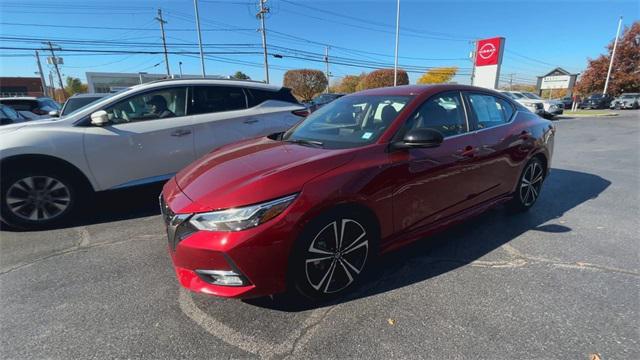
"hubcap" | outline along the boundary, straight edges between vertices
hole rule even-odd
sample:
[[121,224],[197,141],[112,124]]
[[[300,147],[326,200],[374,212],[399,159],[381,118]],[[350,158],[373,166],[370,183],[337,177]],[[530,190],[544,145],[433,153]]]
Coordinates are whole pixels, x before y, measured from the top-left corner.
[[351,219],[344,219],[330,223],[326,226],[316,235],[307,251],[305,266],[307,281],[315,290],[325,293],[334,293],[340,291],[349,286],[362,271],[366,263],[368,252],[368,245],[367,232],[361,224]]
[[529,165],[528,165],[522,178],[519,192],[522,203],[527,207],[532,205],[537,199],[539,195],[543,179],[543,170],[541,166],[537,162],[533,162]]
[[46,176],[30,176],[18,180],[11,185],[7,191],[6,202],[8,209],[15,215],[25,220],[38,221],[43,221],[52,219],[60,215],[69,207],[71,198],[69,188],[60,181],[54,178]]

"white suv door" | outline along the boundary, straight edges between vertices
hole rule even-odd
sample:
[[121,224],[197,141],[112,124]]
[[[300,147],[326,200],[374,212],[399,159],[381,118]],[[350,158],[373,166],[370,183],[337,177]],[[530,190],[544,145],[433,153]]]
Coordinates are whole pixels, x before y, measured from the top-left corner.
[[195,160],[194,143],[194,129],[191,117],[186,116],[188,87],[169,87],[149,91],[132,96],[105,107],[111,122],[105,126],[91,126],[84,128],[84,147],[87,160],[92,173],[101,190],[137,185],[167,179],[191,162]]
[[192,87],[192,95],[188,109],[195,131],[195,149],[196,157],[200,157],[218,147],[242,140],[263,135],[265,131],[264,122],[260,119],[260,114],[247,109],[247,98],[243,88],[238,86],[197,85]]

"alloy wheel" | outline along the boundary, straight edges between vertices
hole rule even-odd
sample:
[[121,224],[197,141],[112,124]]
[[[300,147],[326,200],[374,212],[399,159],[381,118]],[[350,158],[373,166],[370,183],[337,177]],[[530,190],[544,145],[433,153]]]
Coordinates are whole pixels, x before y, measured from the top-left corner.
[[52,219],[58,216],[68,209],[71,203],[71,193],[68,187],[62,182],[52,177],[46,176],[28,176],[16,181],[8,188],[5,201],[8,208],[13,214],[22,219],[33,221],[44,221]]
[[320,230],[311,243],[306,253],[305,267],[306,277],[310,286],[317,291],[324,293],[336,293],[351,285],[364,268],[368,256],[369,246],[367,231],[359,222],[351,219],[341,219],[330,223]]
[[521,181],[519,193],[522,204],[526,207],[533,205],[538,198],[544,176],[544,172],[542,166],[536,161],[532,161],[527,167]]

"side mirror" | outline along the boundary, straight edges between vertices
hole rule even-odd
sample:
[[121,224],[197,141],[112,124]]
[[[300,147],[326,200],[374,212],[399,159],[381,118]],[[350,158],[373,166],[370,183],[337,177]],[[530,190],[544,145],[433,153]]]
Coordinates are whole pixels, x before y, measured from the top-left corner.
[[95,126],[103,126],[107,125],[110,121],[107,112],[103,110],[99,110],[91,114],[91,124]]
[[442,133],[436,130],[432,129],[413,129],[405,134],[404,138],[401,142],[397,142],[392,144],[393,148],[397,149],[418,148],[429,148],[438,147],[442,143],[444,138]]
[[59,111],[57,110],[53,110],[49,112],[48,115],[52,117],[59,117],[60,115]]

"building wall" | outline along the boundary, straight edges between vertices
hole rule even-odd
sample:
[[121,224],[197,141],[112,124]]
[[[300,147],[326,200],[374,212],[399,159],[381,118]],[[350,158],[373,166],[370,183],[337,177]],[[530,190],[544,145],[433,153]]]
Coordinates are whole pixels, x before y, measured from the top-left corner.
[[42,87],[41,79],[38,77],[0,77],[0,96],[43,96],[44,94]]

